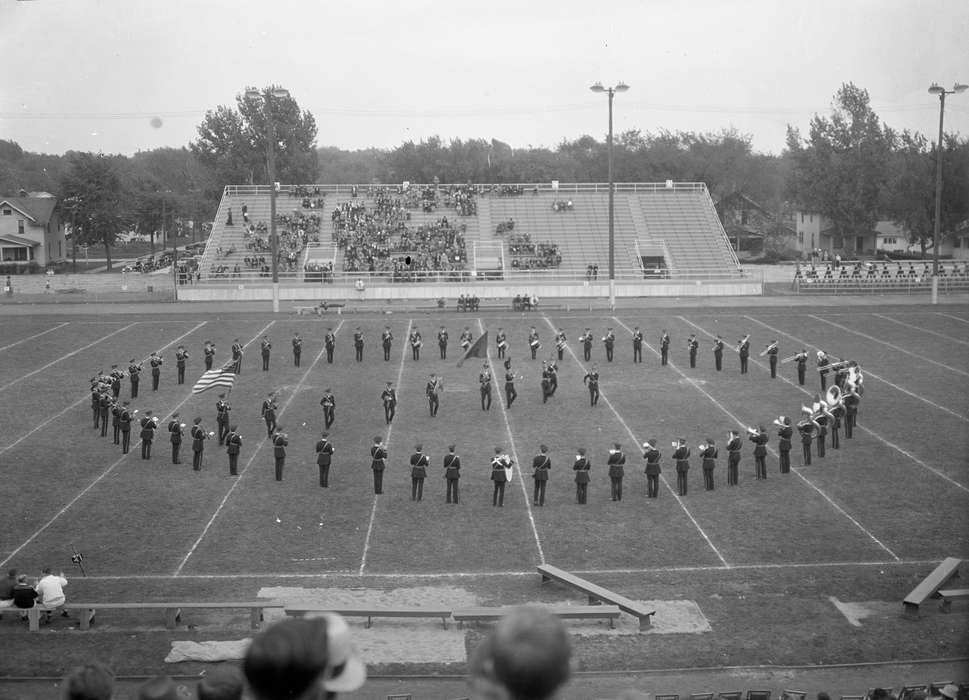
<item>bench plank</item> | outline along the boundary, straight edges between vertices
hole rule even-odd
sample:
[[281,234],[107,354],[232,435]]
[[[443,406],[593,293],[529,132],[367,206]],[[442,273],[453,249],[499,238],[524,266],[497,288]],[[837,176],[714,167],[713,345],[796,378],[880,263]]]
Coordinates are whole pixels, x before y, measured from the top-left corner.
[[597,603],[607,603],[618,606],[622,610],[638,618],[640,623],[640,631],[647,629],[651,626],[651,617],[655,614],[655,610],[650,610],[645,606],[633,600],[551,565],[544,564],[536,566],[542,577],[543,584],[549,580],[554,580],[574,588],[587,594],[591,606]]
[[[618,606],[610,605],[593,605],[589,606],[567,606],[547,607],[543,608],[557,617],[567,619],[609,619],[610,628],[614,627],[614,620],[620,616],[620,610]],[[462,624],[466,621],[495,621],[502,618],[515,607],[484,607],[482,608],[470,608],[452,611],[452,618]]]
[[91,620],[96,610],[163,610],[165,615],[165,626],[169,629],[175,629],[182,609],[250,609],[250,629],[258,629],[263,619],[263,610],[270,608],[283,608],[284,604],[279,601],[261,600],[263,601],[238,601],[204,602],[199,601],[181,602],[114,603],[89,603],[69,602],[64,605],[64,609],[71,609],[80,611],[80,629],[85,630],[89,629]]
[[961,559],[949,557],[941,563],[907,595],[903,601],[905,614],[917,616],[920,605],[935,594],[952,578],[958,576],[958,569]]
[[295,605],[288,604],[284,606],[284,613],[289,616],[301,616],[311,613],[333,612],[348,617],[367,617],[367,628],[371,627],[373,617],[395,617],[399,618],[412,617],[436,617],[441,618],[444,629],[447,629],[447,621],[453,612],[449,609],[421,608],[385,608],[345,606]]

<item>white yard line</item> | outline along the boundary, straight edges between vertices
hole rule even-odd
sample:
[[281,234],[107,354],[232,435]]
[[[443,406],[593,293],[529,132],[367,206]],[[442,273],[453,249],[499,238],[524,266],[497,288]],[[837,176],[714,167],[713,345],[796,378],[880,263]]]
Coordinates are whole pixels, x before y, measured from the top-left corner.
[[[378,495],[375,494],[373,500],[360,566],[358,571],[358,575],[364,575],[373,529],[378,501]],[[395,389],[399,391],[401,384],[400,384],[405,363],[408,346],[407,340],[410,335],[413,319],[409,319],[407,328],[401,339],[401,357],[396,380]],[[387,435],[384,443],[387,447],[389,453],[389,446],[393,425],[393,421],[387,428]]]
[[[531,502],[525,482],[523,473],[515,445],[515,440],[511,428],[504,402],[499,389],[497,402],[500,408],[505,425],[515,466],[525,503],[527,514],[532,531],[541,564],[545,564],[546,560],[532,510]],[[486,350],[486,355],[494,386],[498,386],[498,376],[495,371],[491,355],[490,346]],[[477,321],[480,335],[485,332],[482,321],[478,317]]]
[[[861,430],[908,458],[921,467],[941,478],[965,492],[969,492],[969,487],[954,479],[943,472],[929,465],[906,450],[883,437],[863,425],[859,425],[855,428]],[[746,316],[744,317],[778,334],[793,340],[805,348],[820,349],[803,340],[768,325],[752,317]],[[946,412],[955,413],[945,408],[911,393],[874,374],[868,369],[863,367],[864,374],[875,378],[905,393],[916,397]],[[813,393],[779,375],[778,377],[795,386],[807,395],[813,397]],[[961,418],[959,414],[954,415]]]
[[69,322],[63,322],[53,327],[41,332],[22,339],[8,345],[0,347],[0,352],[7,350],[21,344],[40,337],[63,327],[69,324]]
[[945,317],[962,322],[963,323],[969,324],[969,320],[964,318],[942,312],[935,312],[935,314],[941,316]]
[[[722,563],[723,567],[717,568],[727,568],[731,566],[686,506],[682,499],[661,473],[660,480],[669,491],[710,548]],[[616,418],[625,429],[627,433],[633,441],[638,454],[641,449],[642,442],[633,432],[602,389],[600,387],[600,398],[605,401]],[[566,345],[566,348],[580,368],[587,372],[587,368],[575,353],[570,345]],[[542,316],[551,329],[556,332],[556,328],[549,318],[543,313]],[[631,329],[615,317],[612,317],[616,322],[631,333]],[[644,342],[645,346],[658,355],[657,351]]]
[[[263,437],[257,444],[245,466],[234,480],[199,536],[174,571],[173,576],[178,577],[184,567],[208,532],[237,486],[242,480],[245,474],[255,459],[268,437]],[[325,352],[325,346],[320,351],[299,381],[277,415],[281,416],[289,406],[314,367]],[[271,322],[242,347],[246,347],[264,334],[276,321]]]
[[0,387],[1,392],[28,378],[37,374],[85,350],[106,340],[111,337],[128,329],[140,322],[134,322],[105,335],[94,341],[72,351],[50,362],[39,368],[21,376],[14,380]]
[[[57,413],[49,417],[9,445],[0,449],[0,455],[5,453],[35,433],[41,430],[54,421],[83,402],[90,399],[90,394],[88,393],[77,400]],[[208,322],[203,321],[190,330],[159,349],[159,351],[163,351],[197,330]],[[144,361],[149,356],[145,356]]]
[[904,322],[883,314],[877,313],[871,315],[877,317],[922,333],[926,333],[956,343],[969,346],[969,342],[941,333],[929,329]]
[[[73,498],[50,519],[36,531],[6,558],[0,564],[0,569],[14,556],[41,534],[72,506],[130,456],[135,453],[142,441],[138,440],[132,444],[128,454],[124,454],[107,468],[86,487]],[[194,396],[190,393],[169,412],[175,412],[190,399]],[[191,333],[206,322],[202,322],[192,329]],[[272,321],[260,334],[271,326]]]
[[866,339],[886,346],[924,362],[935,365],[960,375],[969,377],[969,372],[964,371],[937,361],[930,359],[894,344],[856,330],[847,326],[830,321],[810,313],[809,317],[847,332],[852,333]]

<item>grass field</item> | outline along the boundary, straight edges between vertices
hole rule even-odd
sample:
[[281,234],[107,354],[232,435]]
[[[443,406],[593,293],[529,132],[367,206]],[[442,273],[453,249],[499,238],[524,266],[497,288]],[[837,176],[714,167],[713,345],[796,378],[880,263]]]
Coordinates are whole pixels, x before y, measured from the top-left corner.
[[[98,600],[171,599],[175,590],[205,599],[250,598],[264,585],[400,588],[445,583],[465,586],[486,604],[575,599],[564,589],[539,589],[533,566],[547,561],[639,598],[696,600],[714,631],[705,635],[592,639],[579,643],[580,660],[587,668],[641,668],[645,662],[675,666],[858,659],[921,658],[969,654],[964,610],[909,623],[889,614],[852,627],[828,599],[895,603],[944,556],[969,557],[969,307],[836,307],[628,310],[606,313],[352,315],[319,319],[253,314],[5,317],[0,332],[0,471],[0,567],[34,571],[45,565],[69,569],[72,596]],[[752,447],[745,443],[739,487],[727,488],[723,451],[713,492],[704,491],[697,457],[693,456],[689,496],[677,498],[669,443],[682,435],[692,447],[711,436],[722,449],[729,429],[797,415],[818,388],[817,372],[809,371],[807,388],[798,388],[792,363],[772,381],[760,349],[776,338],[784,357],[803,347],[857,360],[864,368],[866,389],[855,437],[805,468],[795,444],[792,474],[779,475],[772,429],[767,481],[754,481]],[[185,442],[182,465],[171,465],[167,435],[161,430],[150,461],[142,461],[134,438],[128,455],[92,430],[87,381],[97,370],[160,350],[166,358],[159,392],[144,377],[134,407],[167,418],[174,410],[215,430],[214,392],[191,396],[191,384],[202,371],[202,341],[214,340],[223,359],[235,337],[250,345],[230,400],[244,440],[239,477],[229,477],[225,452],[210,441],[201,473],[192,471]],[[519,396],[512,409],[504,410],[500,361],[488,354],[497,389],[491,411],[481,411],[476,382],[482,359],[457,367],[459,330],[467,324],[476,336],[503,327],[509,337]],[[543,405],[539,385],[541,362],[529,360],[525,340],[531,324],[543,337],[539,359],[549,356],[556,327],[570,338],[554,398]],[[619,336],[614,363],[607,363],[600,342],[592,350],[602,378],[600,405],[590,408],[578,335],[588,326],[599,339],[609,325]],[[329,490],[318,487],[313,447],[323,423],[318,399],[327,386],[337,395],[337,418],[330,435],[336,447]],[[280,419],[290,439],[284,482],[277,482],[259,410],[263,396],[280,390]],[[496,445],[508,450],[519,465],[502,509],[492,508],[489,458]],[[540,443],[548,444],[553,467],[546,506],[532,506],[529,464]],[[655,436],[664,456],[660,498],[646,500],[640,443]],[[712,337],[720,333],[729,345],[748,332],[753,340],[749,375],[740,375],[737,355],[727,351],[721,373],[713,370]],[[441,459],[452,442],[462,458],[461,505],[445,505]],[[417,441],[433,459],[422,502],[411,502],[408,459]],[[605,460],[613,442],[621,442],[628,458],[623,499],[611,502]],[[585,447],[593,463],[588,506],[576,505],[571,467],[577,447]],[[386,438],[390,453],[382,497],[373,495],[368,449],[375,434]],[[438,417],[429,417],[423,390],[430,371],[443,375],[445,388]],[[400,403],[392,426],[385,425],[379,395],[386,380],[396,383]],[[176,385],[173,353],[179,343],[192,352],[184,386]],[[646,333],[645,363],[633,365],[630,332],[638,324]],[[104,656],[124,660],[123,634],[99,638]],[[657,342],[662,328],[672,335],[671,366],[659,367]],[[336,362],[327,365],[321,342],[328,325],[338,332]],[[420,360],[414,362],[404,340],[415,325],[426,339]],[[270,371],[260,372],[259,339],[265,333],[275,342]],[[702,342],[698,368],[689,370],[685,339],[694,332]],[[390,362],[384,362],[378,336],[386,323],[396,336]],[[356,325],[366,334],[365,362],[354,362],[351,337]],[[440,361],[434,337],[440,324],[450,331],[449,360]],[[296,330],[304,338],[302,367],[294,368],[288,342]],[[70,570],[71,545],[85,555],[86,579]],[[144,645],[153,654],[167,643],[168,634]],[[0,635],[19,631],[13,621],[2,621]],[[44,648],[72,647],[67,635]]]

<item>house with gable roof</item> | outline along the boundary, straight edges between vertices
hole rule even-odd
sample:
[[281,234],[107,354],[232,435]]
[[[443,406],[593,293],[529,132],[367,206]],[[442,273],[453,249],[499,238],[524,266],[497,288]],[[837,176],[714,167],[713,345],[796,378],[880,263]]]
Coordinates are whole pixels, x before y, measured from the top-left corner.
[[33,263],[41,268],[66,259],[68,254],[65,231],[57,198],[45,192],[28,193],[22,190],[18,196],[0,196],[0,261],[5,264],[23,265],[26,270]]

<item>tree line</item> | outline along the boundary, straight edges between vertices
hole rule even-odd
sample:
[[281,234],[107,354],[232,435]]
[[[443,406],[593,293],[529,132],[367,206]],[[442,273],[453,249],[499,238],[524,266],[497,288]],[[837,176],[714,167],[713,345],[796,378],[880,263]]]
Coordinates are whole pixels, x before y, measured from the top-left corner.
[[[317,145],[316,120],[291,97],[271,97],[276,85],[262,89],[263,101],[241,92],[234,106],[221,105],[208,112],[197,128],[197,138],[183,148],[160,148],[128,156],[70,152],[60,155],[29,153],[13,142],[0,140],[0,194],[16,195],[19,190],[45,190],[69,202],[80,243],[111,245],[123,231],[136,231],[152,236],[163,227],[170,231],[176,221],[211,221],[225,184],[267,183],[268,116],[272,118],[277,182],[309,184],[429,182],[460,183],[606,182],[608,142],[586,134],[551,147],[515,147],[494,138],[407,141],[392,149],[349,150]],[[767,211],[782,216],[800,210],[823,214],[842,235],[871,231],[880,218],[894,221],[924,246],[934,224],[936,148],[923,134],[890,129],[872,109],[868,92],[848,82],[835,94],[830,114],[814,116],[805,134],[789,125],[785,150],[778,155],[755,152],[750,135],[731,129],[710,132],[629,130],[614,136],[614,175],[616,182],[704,181],[715,201],[740,193],[760,204]],[[942,150],[944,178],[942,232],[952,232],[969,218],[969,139],[946,133]]]

